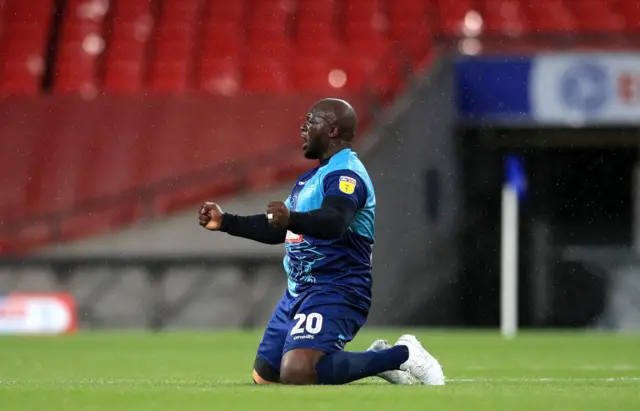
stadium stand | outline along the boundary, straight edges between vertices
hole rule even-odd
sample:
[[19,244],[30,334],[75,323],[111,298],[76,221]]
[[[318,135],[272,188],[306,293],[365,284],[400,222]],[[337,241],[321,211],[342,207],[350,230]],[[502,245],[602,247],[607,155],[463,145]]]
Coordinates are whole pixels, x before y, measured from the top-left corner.
[[27,2],[12,0],[5,0],[2,7],[4,18],[3,30],[2,41],[2,49],[3,57],[0,61],[0,94],[12,94],[33,95],[38,93],[44,71],[45,56],[54,0],[35,0],[31,2]]
[[[525,48],[527,36],[552,36],[555,45],[568,34],[605,32],[623,35],[640,31],[640,5],[634,0],[542,0],[533,3],[525,0],[226,0],[0,0],[0,153],[0,253],[25,252],[52,242],[79,239],[153,215],[168,213],[209,197],[262,188],[296,174],[304,164],[291,163],[289,153],[297,153],[299,143],[295,137],[300,115],[314,98],[327,94],[347,96],[356,103],[366,124],[374,105],[389,103],[406,86],[408,73],[426,68],[434,49],[432,41],[451,45],[462,39],[514,39]],[[48,75],[53,87],[44,87]]]

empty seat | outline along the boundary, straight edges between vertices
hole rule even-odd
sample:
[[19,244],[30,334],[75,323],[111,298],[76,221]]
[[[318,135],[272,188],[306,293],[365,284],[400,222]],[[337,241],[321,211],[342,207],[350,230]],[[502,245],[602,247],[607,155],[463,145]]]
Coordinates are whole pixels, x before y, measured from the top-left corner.
[[104,50],[105,44],[103,33],[103,23],[108,10],[108,3],[100,0],[69,0],[66,5],[61,34],[58,44],[58,51],[55,65],[54,90],[60,92],[75,92],[94,91],[98,89],[97,76],[97,60]]
[[180,92],[189,89],[193,84],[195,58],[195,39],[200,20],[200,2],[196,0],[170,0],[163,3],[163,17],[159,24],[159,30],[155,42],[154,58],[151,71],[150,86],[151,90],[161,92]]
[[285,57],[291,46],[291,37],[289,31],[289,25],[292,9],[290,0],[259,0],[253,2],[250,7],[249,20],[247,27],[248,31],[247,42],[248,47],[251,53],[260,56],[278,57],[280,58]]
[[231,58],[208,58],[201,61],[198,76],[198,87],[202,90],[216,94],[231,96],[236,94],[242,86],[241,67],[239,60]]
[[114,93],[135,92],[143,89],[145,82],[145,77],[149,52],[149,44],[154,28],[154,21],[152,17],[151,0],[129,0],[125,2],[117,2],[112,15],[110,43],[106,52],[103,86],[105,91]]
[[237,27],[229,27],[227,31],[215,31],[207,32],[211,34],[204,37],[201,53],[202,59],[211,58],[239,58],[245,54],[246,46],[240,35]]
[[611,2],[611,6],[613,11],[617,12],[622,15],[625,20],[625,26],[627,30],[633,33],[637,33],[640,29],[640,4],[635,0],[616,0]]
[[381,1],[377,0],[346,0],[344,7],[344,11],[342,20],[344,36],[347,40],[360,39],[369,39],[377,37],[385,37],[387,31],[388,23],[387,16],[383,12]]
[[436,0],[438,8],[438,27],[441,33],[445,35],[454,36],[468,35],[469,25],[468,23],[473,23],[465,20],[471,15],[467,14],[472,11],[478,11],[473,5],[472,0],[458,0],[454,1],[446,0]]
[[524,11],[529,17],[533,28],[538,34],[553,33],[565,33],[569,34],[574,33],[579,29],[574,15],[562,0],[547,0],[544,7],[527,3],[522,3]]
[[282,37],[286,37],[288,33],[288,26],[293,10],[291,0],[254,0],[251,5],[249,14],[249,18],[247,26],[249,34],[249,40],[259,40],[271,36]]
[[242,24],[247,10],[247,6],[244,0],[236,0],[232,1],[224,0],[210,0],[208,4],[209,14],[208,20],[217,22],[224,21],[229,21],[238,22]]
[[344,89],[359,89],[364,80],[362,74],[353,69],[350,63],[339,56],[331,57],[309,55],[304,59],[293,58],[290,62],[290,67],[293,83],[296,89],[303,92],[325,93],[329,93]]
[[164,93],[169,92],[183,92],[190,88],[191,82],[191,67],[188,61],[181,59],[170,60],[166,59],[155,63],[151,77],[150,84],[151,90]]
[[96,55],[90,52],[85,49],[84,43],[66,43],[59,53],[59,57],[57,61],[54,80],[54,90],[57,92],[87,92],[92,93],[97,91],[96,69],[97,69]]
[[244,89],[250,92],[285,92],[291,90],[291,84],[288,67],[280,59],[272,58],[250,58],[245,61],[243,78]]
[[624,31],[626,23],[622,15],[616,11],[612,10],[611,6],[604,2],[596,0],[585,0],[572,4],[571,9],[581,30],[594,32],[607,31],[611,32]]
[[528,22],[523,12],[522,3],[520,0],[485,0],[484,10],[482,14],[483,22],[483,34],[517,36],[531,32]]
[[[42,56],[38,53],[34,53],[26,56],[7,54],[0,70],[0,95],[34,95],[39,92],[44,70],[44,61]],[[26,43],[25,47],[31,46],[31,43]],[[12,43],[18,45],[21,43]]]
[[4,15],[7,21],[3,27],[4,58],[0,59],[0,94],[34,94],[39,90],[44,71],[46,44],[53,13],[53,0],[36,0],[25,2],[16,0],[8,2],[3,5]]
[[338,10],[335,0],[327,0],[323,1],[311,0],[300,0],[295,15],[294,23],[296,37],[299,44],[304,44],[316,42],[321,39],[327,42],[331,42],[340,37],[337,24]]
[[134,59],[124,60],[115,60],[107,62],[105,68],[105,74],[103,90],[109,93],[118,93],[131,94],[139,92],[144,89],[144,69],[142,63]]

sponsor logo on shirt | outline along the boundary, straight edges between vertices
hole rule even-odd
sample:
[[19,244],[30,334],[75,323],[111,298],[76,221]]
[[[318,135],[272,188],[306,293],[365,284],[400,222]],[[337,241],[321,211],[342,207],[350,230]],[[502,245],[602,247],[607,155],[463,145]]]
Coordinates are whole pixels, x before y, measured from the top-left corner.
[[287,243],[299,243],[303,241],[303,236],[290,232],[292,231],[287,231],[285,239],[286,244]]

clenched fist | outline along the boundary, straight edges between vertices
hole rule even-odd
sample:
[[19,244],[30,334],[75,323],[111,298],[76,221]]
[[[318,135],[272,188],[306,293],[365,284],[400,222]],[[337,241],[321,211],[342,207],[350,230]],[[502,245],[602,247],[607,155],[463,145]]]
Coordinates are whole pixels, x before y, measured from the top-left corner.
[[204,202],[198,211],[199,219],[199,224],[203,227],[207,229],[212,231],[216,231],[220,229],[222,218],[223,212],[219,205],[213,202]]
[[280,201],[272,201],[268,203],[266,212],[269,224],[274,227],[281,229],[285,229],[288,227],[289,223],[290,214],[288,209],[284,203]]

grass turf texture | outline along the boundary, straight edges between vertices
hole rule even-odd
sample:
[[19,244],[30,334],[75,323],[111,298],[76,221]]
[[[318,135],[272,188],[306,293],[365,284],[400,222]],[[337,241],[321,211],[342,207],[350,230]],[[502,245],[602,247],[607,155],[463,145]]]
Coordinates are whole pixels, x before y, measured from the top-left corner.
[[512,341],[504,341],[495,333],[464,331],[425,332],[418,330],[368,329],[346,348],[350,350],[364,350],[374,338],[384,337],[393,343],[400,333],[414,332],[442,363],[449,381],[446,387],[395,386],[369,378],[347,386],[317,387],[256,386],[251,383],[251,370],[260,332],[174,333],[149,334],[139,333],[92,333],[63,337],[0,337],[0,411],[14,411],[189,410],[240,410],[275,411],[303,409],[307,411],[336,409],[347,410],[454,410],[636,410],[640,409],[640,335],[616,335],[585,333],[523,333]]

